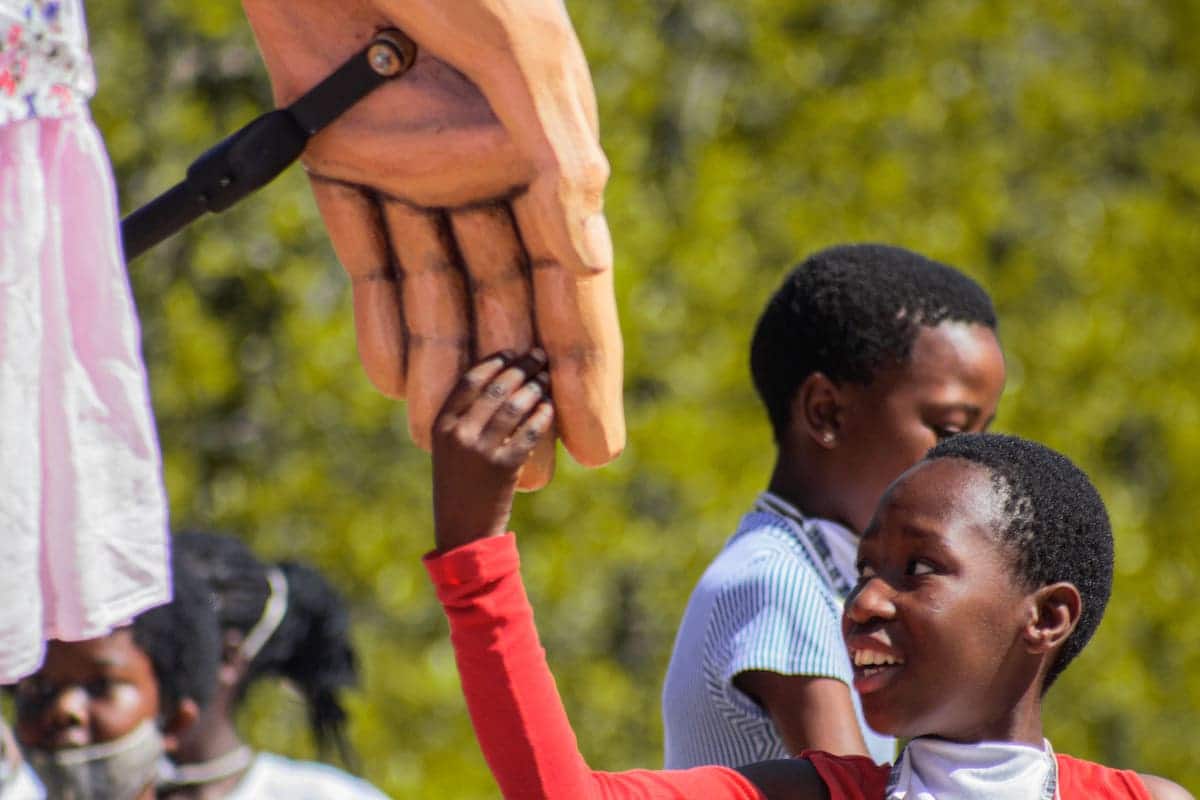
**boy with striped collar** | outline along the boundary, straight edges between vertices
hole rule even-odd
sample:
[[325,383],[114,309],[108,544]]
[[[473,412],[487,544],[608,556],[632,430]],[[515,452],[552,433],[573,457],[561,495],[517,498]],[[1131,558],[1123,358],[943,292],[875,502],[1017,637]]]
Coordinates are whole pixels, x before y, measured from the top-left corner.
[[864,722],[839,630],[841,607],[855,579],[854,562],[858,539],[886,486],[934,444],[956,433],[985,430],[993,416],[1006,378],[993,307],[985,291],[960,272],[901,248],[876,245],[839,246],[814,254],[789,274],[760,317],[751,346],[751,371],[773,428],[778,457],[767,489],[701,578],[690,599],[676,639],[663,690],[666,767],[679,768],[710,764],[734,766],[816,749],[889,761],[895,756],[895,739],[875,733]]

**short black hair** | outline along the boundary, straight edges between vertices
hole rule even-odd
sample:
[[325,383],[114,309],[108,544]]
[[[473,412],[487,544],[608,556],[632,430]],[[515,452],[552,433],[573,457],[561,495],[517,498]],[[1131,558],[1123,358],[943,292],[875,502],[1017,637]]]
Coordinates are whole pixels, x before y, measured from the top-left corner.
[[220,657],[220,642],[216,615],[207,586],[180,560],[173,548],[171,555],[172,585],[173,598],[169,603],[149,610],[137,616],[131,625],[134,642],[150,659],[159,687],[160,703],[165,711],[174,707],[182,700],[190,699],[203,709],[211,699],[215,690]]
[[924,459],[959,458],[982,466],[991,472],[996,491],[1004,498],[1006,525],[999,531],[1001,542],[1013,551],[1015,574],[1032,589],[1061,581],[1073,584],[1082,596],[1082,609],[1078,625],[1061,648],[1048,673],[1043,692],[1085,647],[1099,626],[1111,593],[1114,563],[1114,543],[1109,519],[1103,500],[1087,475],[1066,457],[1041,444],[1014,436],[995,434],[960,434],[938,444],[927,453]]
[[949,320],[997,327],[996,316],[990,297],[976,282],[954,268],[899,247],[877,244],[838,245],[811,255],[789,273],[762,313],[752,338],[750,362],[754,384],[767,410],[776,442],[781,442],[790,422],[790,407],[796,391],[810,374],[819,371],[834,381],[868,385],[883,367],[906,364],[920,327],[934,327]]
[[204,531],[184,531],[173,537],[180,560],[206,583],[214,600],[220,629],[249,633],[263,616],[271,591],[268,574],[276,568],[286,583],[287,607],[278,625],[249,664],[244,681],[238,688],[238,701],[258,678],[269,676],[285,677],[306,698],[312,732],[322,754],[333,743],[344,763],[354,768],[356,759],[345,734],[346,713],[341,698],[342,691],[357,684],[357,660],[350,638],[349,612],[340,593],[315,568],[289,560],[273,565],[262,562],[239,537]]

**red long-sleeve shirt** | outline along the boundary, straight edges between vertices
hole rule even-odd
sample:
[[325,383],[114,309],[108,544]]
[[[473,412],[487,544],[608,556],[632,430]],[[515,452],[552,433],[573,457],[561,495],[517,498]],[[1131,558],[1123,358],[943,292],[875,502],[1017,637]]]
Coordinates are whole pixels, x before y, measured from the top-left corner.
[[[425,562],[450,623],[451,635],[467,705],[483,752],[506,798],[538,800],[770,800],[750,779],[729,768],[717,766],[668,771],[639,770],[617,773],[593,771],[582,757],[537,636],[533,615],[520,577],[515,538],[509,535],[481,539],[443,554],[430,554]],[[1152,800],[1137,774],[1058,755],[1060,796],[1066,800]],[[826,785],[831,800],[882,800],[889,770],[862,757],[840,757],[818,752],[804,753]]]

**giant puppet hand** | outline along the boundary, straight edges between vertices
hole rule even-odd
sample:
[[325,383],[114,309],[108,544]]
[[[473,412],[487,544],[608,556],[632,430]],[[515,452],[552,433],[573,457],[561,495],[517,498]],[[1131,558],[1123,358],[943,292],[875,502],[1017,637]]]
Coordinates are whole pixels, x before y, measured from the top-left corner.
[[[496,350],[526,351],[537,342],[548,352],[559,434],[575,459],[590,467],[608,462],[624,447],[622,400],[622,349],[612,285],[612,246],[601,203],[609,168],[599,145],[594,93],[584,56],[560,0],[243,0],[280,105],[290,102],[331,72],[382,28],[398,27],[419,45],[418,62],[405,76],[374,91],[312,140],[302,158],[335,249],[352,282],[359,353],[370,379],[387,395],[408,398],[411,436],[427,450],[434,416],[467,365]],[[547,436],[522,473],[521,488],[538,488],[553,474],[554,442]]]

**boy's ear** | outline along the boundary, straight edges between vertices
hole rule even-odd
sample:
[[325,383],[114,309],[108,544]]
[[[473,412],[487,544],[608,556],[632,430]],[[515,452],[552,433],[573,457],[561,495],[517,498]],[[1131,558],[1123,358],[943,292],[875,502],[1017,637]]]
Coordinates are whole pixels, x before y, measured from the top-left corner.
[[175,753],[178,749],[183,736],[198,720],[200,715],[200,709],[197,703],[191,698],[183,698],[176,705],[171,714],[167,717],[162,729],[164,749],[168,755]]
[[820,371],[809,374],[797,391],[792,403],[792,427],[797,432],[812,439],[820,448],[831,449],[837,446],[840,427],[843,402],[838,386]]
[[1023,638],[1030,652],[1035,654],[1052,652],[1070,636],[1079,620],[1082,609],[1082,601],[1078,588],[1068,582],[1059,582],[1038,588],[1032,595],[1030,618],[1023,631]]
[[241,631],[233,629],[227,629],[222,632],[221,647],[221,658],[218,670],[218,684],[225,688],[231,688],[239,684],[245,675],[248,665],[241,649],[245,638]]

